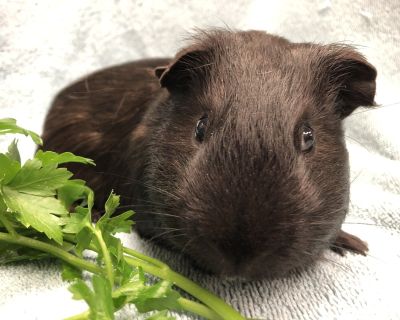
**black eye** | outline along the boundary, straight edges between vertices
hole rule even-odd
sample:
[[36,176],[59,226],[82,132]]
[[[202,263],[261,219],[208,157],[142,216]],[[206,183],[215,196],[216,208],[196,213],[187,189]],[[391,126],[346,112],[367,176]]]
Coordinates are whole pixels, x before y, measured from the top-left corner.
[[313,130],[308,124],[304,124],[302,127],[301,147],[301,151],[303,152],[307,152],[311,151],[314,145],[315,141]]
[[197,121],[197,122],[195,130],[195,138],[200,142],[202,142],[204,139],[205,134],[208,120],[208,116],[206,115],[202,117]]

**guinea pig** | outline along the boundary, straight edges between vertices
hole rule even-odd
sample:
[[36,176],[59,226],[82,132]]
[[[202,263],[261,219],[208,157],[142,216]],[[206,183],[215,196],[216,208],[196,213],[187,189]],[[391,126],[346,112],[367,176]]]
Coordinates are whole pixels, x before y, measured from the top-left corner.
[[136,229],[141,236],[186,254],[201,268],[218,275],[251,279],[279,277],[317,261],[327,248],[343,254],[346,249],[363,255],[369,249],[359,238],[340,230],[349,206],[349,161],[344,139],[343,120],[359,106],[374,106],[376,70],[360,53],[346,45],[331,44],[293,43],[283,38],[259,31],[240,31],[211,30],[199,32],[188,45],[172,59],[148,59],[116,66],[92,74],[59,92],[45,120],[42,149],[60,152],[69,151],[95,160],[97,167],[90,167],[77,164],[69,166],[76,178],[85,179],[96,195],[96,205],[99,211],[112,188],[121,196],[123,208],[133,208],[136,212]]

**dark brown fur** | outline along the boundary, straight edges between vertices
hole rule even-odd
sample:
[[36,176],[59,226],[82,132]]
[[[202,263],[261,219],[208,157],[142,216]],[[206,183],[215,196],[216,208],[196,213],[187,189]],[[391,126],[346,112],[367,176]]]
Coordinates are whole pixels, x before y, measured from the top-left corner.
[[[97,165],[94,169],[77,165],[71,168],[95,190],[99,209],[112,188],[121,195],[124,203],[133,206],[136,211],[137,229],[142,236],[156,239],[163,244],[185,252],[203,268],[222,275],[238,275],[248,278],[284,275],[287,271],[312,263],[330,246],[340,253],[347,249],[364,254],[368,247],[360,240],[339,230],[349,207],[349,178],[348,157],[343,137],[342,120],[360,105],[369,106],[374,104],[376,70],[362,56],[350,47],[339,45],[294,44],[282,38],[255,31],[246,32],[212,31],[199,34],[191,45],[179,53],[174,59],[145,60],[103,70],[87,77],[62,91],[56,98],[45,122],[43,148],[47,150],[68,151],[94,159]],[[299,151],[300,129],[303,122],[309,123],[314,130],[316,141],[314,149],[307,154]],[[197,120],[206,114],[209,119],[205,139],[201,144],[193,137]]]

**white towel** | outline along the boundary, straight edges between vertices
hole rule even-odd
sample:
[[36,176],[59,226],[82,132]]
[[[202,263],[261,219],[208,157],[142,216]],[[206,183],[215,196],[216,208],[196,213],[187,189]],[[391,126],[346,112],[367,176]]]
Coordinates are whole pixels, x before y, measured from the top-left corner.
[[[363,112],[358,111],[346,121],[346,133],[351,162],[352,183],[351,190],[351,211],[343,228],[368,242],[370,249],[368,257],[349,254],[344,258],[327,251],[326,255],[331,261],[322,261],[310,270],[298,276],[286,279],[242,283],[225,281],[196,272],[184,258],[143,241],[133,233],[124,237],[125,243],[150,255],[155,255],[219,295],[247,316],[265,319],[400,319],[399,287],[400,283],[400,125],[400,6],[398,0],[375,1],[355,0],[310,1],[302,0],[261,1],[177,1],[131,1],[69,0],[13,1],[0,0],[0,117],[15,117],[22,126],[40,133],[46,111],[53,97],[60,88],[84,74],[109,65],[149,56],[170,56],[184,44],[182,40],[193,27],[227,26],[238,29],[261,29],[287,37],[292,41],[343,42],[356,45],[378,69],[377,101],[386,106],[378,110]],[[85,303],[72,300],[61,279],[58,265],[47,262],[38,262],[0,267],[0,319],[59,319],[86,310]],[[31,155],[34,147],[28,140],[21,139],[20,147],[25,159]],[[136,318],[133,307],[120,313],[120,319]],[[6,144],[3,140],[0,146],[4,151]],[[182,315],[182,319],[193,319]]]

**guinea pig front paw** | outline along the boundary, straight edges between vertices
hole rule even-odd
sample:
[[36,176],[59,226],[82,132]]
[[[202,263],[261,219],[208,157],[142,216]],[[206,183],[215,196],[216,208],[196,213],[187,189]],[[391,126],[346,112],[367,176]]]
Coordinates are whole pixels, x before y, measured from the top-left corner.
[[346,250],[351,251],[357,254],[360,254],[366,256],[367,250],[368,252],[368,244],[357,237],[353,235],[340,230],[340,231],[336,239],[330,248],[335,252],[341,255],[341,256],[345,256]]

